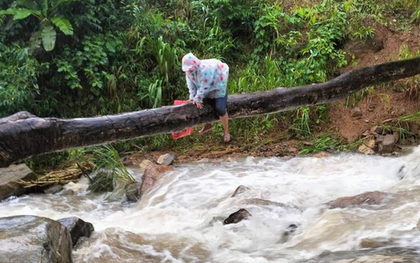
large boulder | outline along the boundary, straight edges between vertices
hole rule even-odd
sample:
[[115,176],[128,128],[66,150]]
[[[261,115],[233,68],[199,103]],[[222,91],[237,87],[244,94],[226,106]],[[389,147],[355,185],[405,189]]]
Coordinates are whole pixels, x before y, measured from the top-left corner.
[[377,205],[381,204],[384,199],[388,196],[388,194],[378,191],[374,191],[372,192],[368,192],[353,196],[346,197],[342,197],[335,200],[331,201],[326,204],[330,208],[332,209],[337,208],[344,208],[354,206],[359,206],[364,204],[373,205]]
[[141,197],[141,183],[133,183],[125,186],[125,192],[126,200],[129,202],[137,202]]
[[64,189],[64,186],[60,184],[55,184],[51,186],[50,186],[46,188],[45,188],[43,192],[46,194],[56,194],[60,192]]
[[176,155],[169,153],[162,155],[157,159],[157,163],[163,165],[168,165],[172,164],[173,160],[174,162],[175,156]]
[[71,237],[73,248],[77,243],[82,237],[89,238],[93,231],[94,231],[94,227],[92,224],[81,219],[76,217],[71,217],[67,218],[64,218],[57,221],[59,222],[67,228],[71,236]]
[[24,164],[17,165],[11,165],[6,168],[0,168],[0,201],[12,196],[18,196],[29,193],[35,189],[27,189],[22,186],[19,182],[20,180],[25,181],[29,181],[37,179],[36,175]]
[[163,165],[153,165],[155,164],[147,166],[147,167],[142,177],[141,192],[141,194],[143,194],[150,190],[163,176],[165,172],[173,170],[171,167]]
[[392,153],[395,145],[398,141],[399,137],[397,133],[393,133],[395,134],[389,134],[385,136],[380,137],[377,139],[378,147],[378,153],[382,154],[387,153]]
[[69,231],[60,223],[51,219],[33,216],[14,216],[10,217],[0,218],[0,263],[32,263],[36,262],[51,263],[72,263],[72,243]]
[[150,166],[156,165],[155,164],[155,163],[151,161],[146,159],[147,160],[143,160],[140,164],[139,167],[145,169]]
[[235,224],[247,219],[252,215],[247,211],[248,210],[241,208],[243,209],[239,209],[237,212],[233,213],[226,218],[223,222],[224,225],[231,224]]
[[367,155],[371,155],[375,154],[375,151],[371,148],[370,148],[364,144],[360,145],[358,149],[360,153],[367,154]]

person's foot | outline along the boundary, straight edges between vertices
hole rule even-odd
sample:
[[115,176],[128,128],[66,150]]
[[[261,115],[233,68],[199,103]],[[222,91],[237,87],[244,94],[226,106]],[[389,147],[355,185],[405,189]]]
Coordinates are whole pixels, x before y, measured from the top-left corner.
[[224,137],[224,142],[226,143],[230,142],[231,139],[230,134],[225,134]]
[[205,125],[202,130],[199,131],[199,135],[200,133],[201,135],[207,132],[212,130],[213,129],[213,125],[211,124],[205,124]]

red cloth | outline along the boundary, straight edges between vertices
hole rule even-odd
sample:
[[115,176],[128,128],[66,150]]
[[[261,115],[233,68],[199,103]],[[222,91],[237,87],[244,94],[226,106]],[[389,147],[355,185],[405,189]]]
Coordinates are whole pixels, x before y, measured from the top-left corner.
[[[173,139],[177,139],[188,136],[192,135],[193,131],[193,128],[188,128],[184,130],[179,132],[173,133],[172,134]],[[174,103],[174,105],[179,105],[189,102],[185,100],[175,100]]]

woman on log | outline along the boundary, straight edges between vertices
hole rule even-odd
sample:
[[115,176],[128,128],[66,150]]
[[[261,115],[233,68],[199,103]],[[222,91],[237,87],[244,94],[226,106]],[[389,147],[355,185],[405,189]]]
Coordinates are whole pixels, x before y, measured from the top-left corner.
[[[211,105],[222,123],[224,131],[224,142],[230,142],[230,135],[228,129],[228,115],[226,107],[228,95],[227,88],[227,82],[229,73],[229,69],[228,65],[216,59],[200,60],[191,53],[189,53],[182,58],[182,69],[186,74],[187,85],[190,92],[189,101],[195,104],[200,110],[203,106],[203,103]],[[199,133],[203,134],[213,129],[212,124],[207,123]]]

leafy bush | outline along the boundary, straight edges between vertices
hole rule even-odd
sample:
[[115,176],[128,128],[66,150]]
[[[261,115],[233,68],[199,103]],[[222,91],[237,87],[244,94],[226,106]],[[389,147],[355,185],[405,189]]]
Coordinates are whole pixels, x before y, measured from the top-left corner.
[[323,135],[315,139],[314,144],[309,146],[305,146],[304,149],[300,151],[300,154],[303,155],[313,153],[318,153],[327,150],[336,150],[338,146],[339,146],[341,142],[340,141],[336,139],[326,135]]
[[31,55],[28,48],[23,48],[17,45],[9,47],[0,44],[0,117],[12,114],[18,111],[26,110],[33,112],[36,108],[34,100],[39,92],[38,80],[39,74],[43,72],[46,68],[46,65],[40,63],[34,58]]

